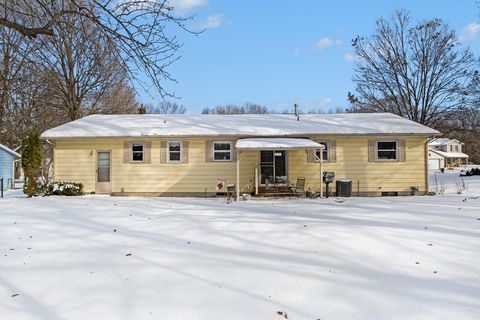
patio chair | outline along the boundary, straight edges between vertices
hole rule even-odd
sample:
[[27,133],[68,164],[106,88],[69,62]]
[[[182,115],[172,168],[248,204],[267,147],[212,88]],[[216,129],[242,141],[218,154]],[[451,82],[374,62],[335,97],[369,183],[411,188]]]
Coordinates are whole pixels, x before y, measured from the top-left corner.
[[303,177],[298,177],[295,185],[291,187],[291,190],[294,195],[298,197],[301,195],[302,195],[306,196],[305,185],[305,178]]

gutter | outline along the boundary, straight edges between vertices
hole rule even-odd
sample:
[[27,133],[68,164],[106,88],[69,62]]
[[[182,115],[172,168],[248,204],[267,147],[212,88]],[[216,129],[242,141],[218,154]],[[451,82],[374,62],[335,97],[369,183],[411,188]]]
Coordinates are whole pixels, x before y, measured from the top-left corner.
[[438,136],[443,135],[439,132],[434,134],[430,133],[300,133],[280,135],[264,135],[248,134],[244,135],[234,134],[227,134],[183,135],[153,135],[119,136],[83,136],[69,137],[65,136],[53,137],[41,137],[42,140],[46,140],[48,142],[49,139],[62,140],[81,140],[100,139],[104,140],[127,139],[139,139],[148,138],[152,139],[187,138],[196,138],[198,139],[224,137],[239,138],[273,138],[277,137],[286,138],[288,137],[293,138],[304,138],[307,136],[340,137],[344,136],[348,137],[353,136],[410,136],[419,137],[424,136],[433,139]]
[[425,179],[426,193],[430,192],[429,191],[429,169],[428,165],[429,161],[429,143],[434,140],[435,140],[437,136],[441,136],[444,135],[440,132],[437,132],[440,134],[427,136],[427,139],[425,143],[425,156],[424,160],[425,174]]

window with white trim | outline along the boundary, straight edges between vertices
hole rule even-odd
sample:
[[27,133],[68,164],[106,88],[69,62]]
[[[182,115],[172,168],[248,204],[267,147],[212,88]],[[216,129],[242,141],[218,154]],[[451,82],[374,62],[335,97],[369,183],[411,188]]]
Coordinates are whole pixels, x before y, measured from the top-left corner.
[[231,142],[227,141],[221,141],[217,142],[213,142],[213,160],[216,161],[230,161],[231,159]]
[[320,153],[323,150],[323,161],[329,161],[329,156],[328,158],[329,152],[329,143],[327,142],[317,142],[325,147],[324,148],[324,149],[316,149],[315,152],[315,161],[320,161]]
[[169,142],[168,143],[168,162],[181,162],[181,153],[182,143],[179,141],[171,141]]
[[143,162],[144,160],[144,143],[140,142],[134,142],[131,144],[131,148],[132,162]]
[[397,142],[395,141],[378,141],[377,144],[377,160],[398,160],[398,149]]

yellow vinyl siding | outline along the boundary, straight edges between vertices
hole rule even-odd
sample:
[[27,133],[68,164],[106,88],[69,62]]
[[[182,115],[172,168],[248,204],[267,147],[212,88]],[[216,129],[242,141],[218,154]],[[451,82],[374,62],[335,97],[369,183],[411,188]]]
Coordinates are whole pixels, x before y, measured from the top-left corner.
[[[224,162],[205,162],[205,139],[195,138],[175,139],[189,142],[188,163],[160,163],[160,141],[170,141],[166,139],[150,138],[140,139],[119,139],[99,140],[57,140],[55,147],[55,181],[65,181],[80,182],[84,184],[86,192],[95,191],[96,171],[96,151],[101,150],[111,150],[112,172],[112,192],[119,192],[134,193],[192,193],[215,192],[215,186],[218,179],[226,180],[228,184],[236,182],[236,161]],[[379,193],[389,191],[409,192],[411,186],[418,186],[421,191],[426,191],[425,170],[425,148],[426,138],[422,137],[333,137],[329,136],[322,140],[336,140],[336,163],[324,163],[324,171],[335,171],[336,179],[347,178],[353,181],[352,189],[354,196],[357,191],[357,181],[360,181],[360,192]],[[299,176],[306,178],[306,187],[315,190],[319,190],[319,165],[315,163],[308,163],[305,150],[287,151],[288,171],[288,178],[293,185]],[[406,162],[368,162],[368,140],[380,140],[404,139],[406,143]],[[240,192],[250,192],[254,190],[254,172],[259,156],[259,151],[241,151],[240,156]],[[151,163],[123,163],[123,145],[125,141],[148,141],[152,142],[151,153]],[[319,142],[322,138],[314,137]]]
[[[335,171],[335,179],[352,179],[352,191],[355,196],[359,183],[361,193],[378,193],[392,191],[409,192],[411,186],[418,186],[424,193],[427,188],[425,178],[425,148],[426,138],[420,137],[348,137],[328,138],[336,141],[336,150],[337,160],[333,163],[325,163],[323,167],[324,171]],[[406,162],[368,162],[368,140],[398,140],[403,138],[406,142]],[[298,176],[306,177],[306,188],[319,189],[319,163],[307,163],[305,151],[299,150],[289,152],[288,162],[289,176],[290,181],[295,181]],[[332,190],[336,189],[333,183]]]
[[[160,163],[160,148],[162,139],[136,139],[135,141],[152,141],[151,156],[151,163],[123,163],[123,139],[113,140],[60,140],[56,142],[55,151],[55,180],[80,182],[84,184],[86,192],[95,191],[95,159],[97,150],[112,150],[112,192],[121,192],[136,193],[162,192],[195,193],[214,192],[218,179],[226,180],[227,184],[236,183],[236,161],[205,162],[205,139],[183,139],[189,142],[189,163]],[[242,176],[240,182],[242,192],[250,192],[254,187],[254,170],[257,160],[257,152],[242,152],[241,157],[241,170]]]

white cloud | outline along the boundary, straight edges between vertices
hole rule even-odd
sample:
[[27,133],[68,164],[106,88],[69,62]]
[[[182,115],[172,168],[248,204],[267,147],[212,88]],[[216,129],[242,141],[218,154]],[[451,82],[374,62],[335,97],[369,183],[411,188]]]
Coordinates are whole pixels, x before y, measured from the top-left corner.
[[219,27],[224,24],[226,23],[223,18],[223,15],[221,14],[215,14],[208,16],[206,20],[203,22],[197,24],[197,28],[202,29],[213,29]]
[[185,13],[199,7],[208,5],[208,0],[169,0],[169,5],[171,5],[174,9],[176,11],[183,13]]
[[462,29],[458,38],[460,41],[471,40],[475,39],[480,33],[480,23],[471,23]]
[[330,46],[334,44],[333,40],[332,39],[328,37],[324,37],[315,43],[314,47],[319,50],[323,49]]
[[332,38],[328,37],[324,37],[316,42],[313,47],[318,50],[321,50],[328,47],[335,45],[341,45],[342,43],[343,42],[339,39],[333,40]]
[[358,61],[360,59],[359,56],[352,54],[345,54],[344,56],[344,60],[347,61],[351,62],[356,61]]
[[313,103],[312,107],[322,107],[329,106],[332,102],[333,100],[331,98],[327,97],[320,100],[316,103]]

